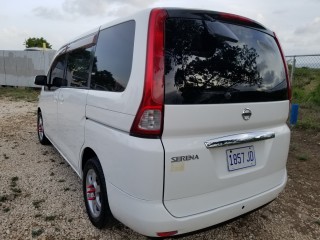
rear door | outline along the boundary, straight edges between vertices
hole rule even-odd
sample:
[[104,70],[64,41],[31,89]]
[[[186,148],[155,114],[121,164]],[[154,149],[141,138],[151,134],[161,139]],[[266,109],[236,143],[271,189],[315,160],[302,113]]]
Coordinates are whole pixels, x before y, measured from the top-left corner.
[[194,18],[190,13],[187,17],[180,15],[166,19],[165,56],[165,105],[164,128],[162,138],[165,151],[165,160],[164,203],[169,212],[176,217],[183,217],[214,209],[248,198],[276,187],[286,180],[286,162],[289,144],[290,132],[286,124],[289,107],[287,79],[281,53],[273,35],[261,26],[232,21],[212,19],[209,14],[199,14]]

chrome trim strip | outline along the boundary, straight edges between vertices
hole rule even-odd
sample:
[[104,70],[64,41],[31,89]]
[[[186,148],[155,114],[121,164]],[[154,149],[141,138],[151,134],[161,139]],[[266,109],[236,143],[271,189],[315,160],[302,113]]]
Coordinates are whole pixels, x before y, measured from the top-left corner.
[[254,132],[250,133],[245,133],[233,135],[222,137],[217,138],[205,141],[204,143],[207,149],[208,148],[216,148],[220,147],[229,146],[240,144],[253,142],[265,140],[275,138],[275,133],[273,132]]

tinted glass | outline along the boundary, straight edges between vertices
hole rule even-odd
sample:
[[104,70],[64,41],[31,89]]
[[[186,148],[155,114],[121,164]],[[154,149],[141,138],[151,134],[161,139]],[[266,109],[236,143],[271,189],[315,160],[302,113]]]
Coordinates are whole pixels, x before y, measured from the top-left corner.
[[166,20],[165,53],[165,104],[199,104],[224,103],[274,101],[287,99],[287,85],[285,71],[280,52],[273,37],[265,33],[252,28],[215,21],[213,22],[201,20],[176,18]]
[[[63,85],[64,74],[65,67],[66,61],[66,55],[64,54],[59,56],[58,56],[53,63],[51,69],[51,71],[49,83],[58,86],[59,84],[59,86]],[[54,88],[56,87],[51,87]]]
[[67,66],[66,78],[67,80],[68,86],[75,87],[87,87],[88,82],[91,59],[92,46],[88,48],[80,48],[68,53]]
[[90,87],[93,89],[120,92],[125,90],[130,76],[132,64],[133,50],[134,43],[135,23],[134,21],[129,21],[103,30],[100,32],[96,48]]

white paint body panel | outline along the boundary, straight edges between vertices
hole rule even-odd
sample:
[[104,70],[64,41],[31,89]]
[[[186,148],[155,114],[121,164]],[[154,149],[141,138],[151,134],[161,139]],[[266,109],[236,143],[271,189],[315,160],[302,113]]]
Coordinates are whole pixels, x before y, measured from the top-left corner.
[[79,170],[79,158],[82,146],[84,143],[84,136],[86,117],[85,115],[86,101],[88,90],[84,89],[61,88],[58,98],[58,122],[57,141],[57,145],[61,152],[63,152],[66,157],[72,165],[73,168]]
[[60,90],[61,89],[58,89],[54,91],[44,91],[43,88],[42,89],[39,101],[39,106],[42,110],[42,115],[44,122],[44,130],[46,135],[49,136],[52,141],[57,141],[57,136],[56,132],[58,128],[57,113],[58,97]]
[[[286,163],[290,138],[290,131],[285,123],[288,115],[289,101],[282,102],[204,105],[165,105],[165,111],[164,130],[162,139],[165,150],[165,170],[164,203],[169,212],[175,217],[183,217],[214,209],[246,199],[274,188],[283,183],[283,179],[286,173]],[[208,149],[204,145],[204,141],[220,137],[255,131],[267,131],[275,133],[275,138],[262,141]],[[254,146],[256,161],[256,166],[228,172],[226,150],[250,145]],[[170,162],[173,156],[198,155],[199,159],[174,163]],[[251,108],[252,116],[249,121],[243,121],[241,114],[245,108]]]
[[153,200],[162,200],[164,159],[163,148],[160,139],[147,139],[132,137],[127,133],[120,131],[90,120],[88,120],[86,124],[85,140],[85,147],[89,147],[94,150],[98,157],[103,168],[106,180],[127,194],[136,198],[150,201]]

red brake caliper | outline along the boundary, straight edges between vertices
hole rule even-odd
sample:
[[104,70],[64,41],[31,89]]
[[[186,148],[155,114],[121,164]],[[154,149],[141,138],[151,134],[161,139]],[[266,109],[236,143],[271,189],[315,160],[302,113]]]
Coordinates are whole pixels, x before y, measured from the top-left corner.
[[92,185],[88,185],[87,188],[87,199],[90,200],[96,200],[95,193],[95,187]]

